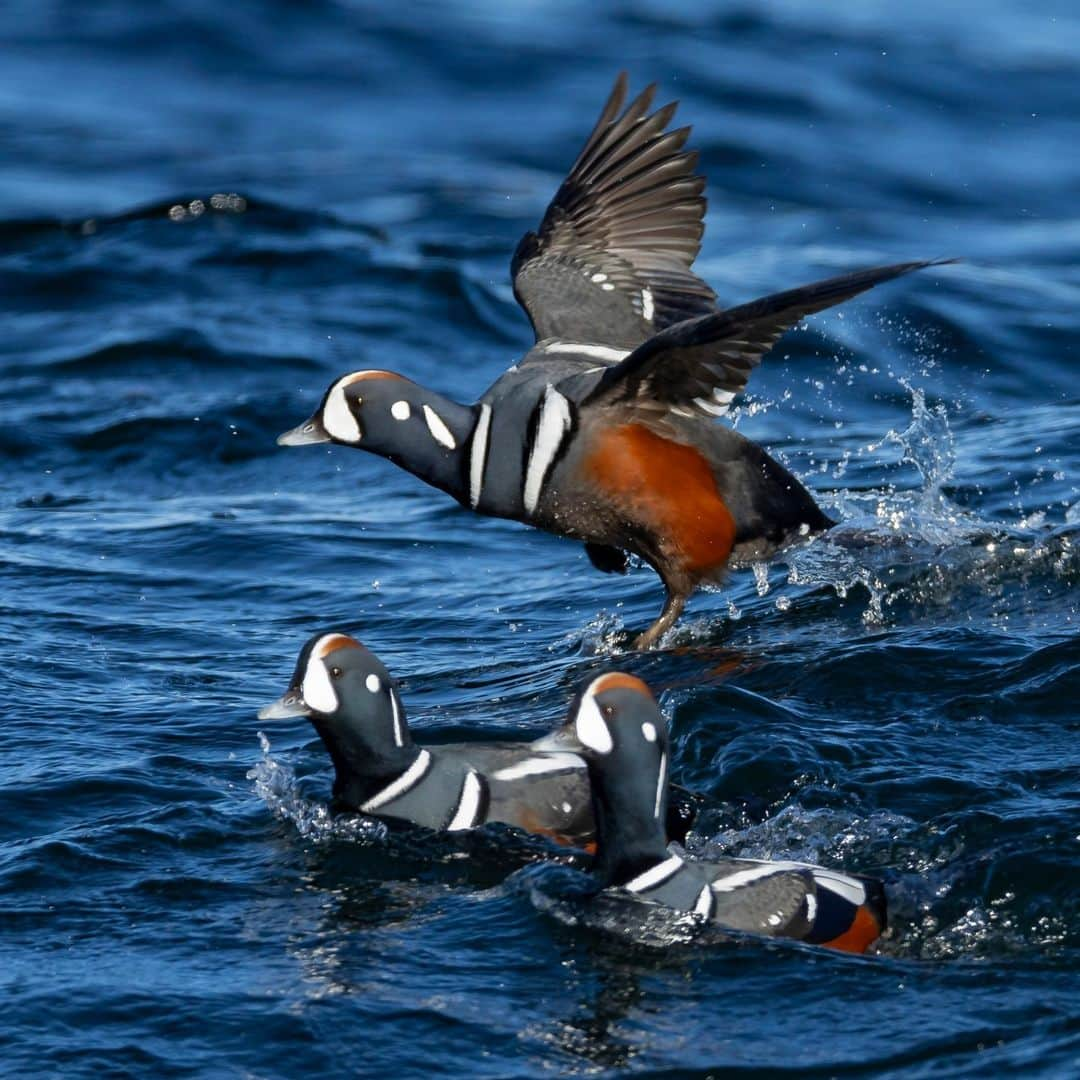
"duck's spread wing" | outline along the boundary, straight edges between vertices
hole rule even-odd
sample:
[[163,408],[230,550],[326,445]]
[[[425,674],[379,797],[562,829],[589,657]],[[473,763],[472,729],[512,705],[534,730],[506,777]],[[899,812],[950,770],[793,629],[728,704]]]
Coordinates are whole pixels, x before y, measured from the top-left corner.
[[936,260],[903,263],[860,270],[755,300],[746,304],[692,319],[657,333],[620,362],[607,369],[585,403],[615,403],[632,409],[643,422],[659,422],[669,413],[687,416],[700,415],[717,416],[725,414],[735,396],[744,389],[749,376],[778,339],[806,316],[830,307],[877,285],[920,268],[952,261]]
[[581,153],[545,213],[538,232],[525,234],[514,253],[511,270],[515,295],[530,318],[538,340],[553,339],[633,348],[661,329],[715,309],[715,293],[689,269],[700,248],[705,206],[703,178],[694,172],[698,155],[682,150],[690,127],[665,131],[676,109],[675,102],[648,114],[656,87],[650,86],[623,110],[627,87],[626,73],[622,73]]

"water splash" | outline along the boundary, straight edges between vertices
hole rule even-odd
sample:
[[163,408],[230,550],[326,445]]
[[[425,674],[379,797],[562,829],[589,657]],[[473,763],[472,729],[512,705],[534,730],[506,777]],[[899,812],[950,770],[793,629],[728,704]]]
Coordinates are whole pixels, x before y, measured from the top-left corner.
[[[990,619],[1005,616],[1006,584],[1029,583],[1043,575],[1069,580],[1078,571],[1075,547],[1069,533],[1050,529],[1042,512],[1027,515],[1017,526],[989,520],[957,505],[947,493],[955,471],[955,443],[944,404],[928,405],[923,390],[903,382],[912,399],[911,423],[902,430],[890,430],[881,440],[866,447],[866,453],[875,453],[888,444],[900,447],[899,465],[913,467],[922,482],[909,491],[891,486],[871,491],[841,493],[836,502],[843,524],[803,545],[791,548],[781,556],[788,569],[787,583],[792,586],[829,588],[845,599],[855,590],[863,590],[869,599],[861,617],[870,626],[886,625],[889,609],[907,604],[923,609],[953,606],[962,592],[1001,602],[988,613]],[[768,591],[767,575],[755,565],[755,583],[759,596]],[[1015,592],[1007,600],[1016,604]]]
[[299,792],[294,770],[272,757],[270,741],[261,730],[258,735],[262,757],[247,773],[246,778],[254,782],[255,791],[264,801],[275,817],[292,822],[301,837],[319,842],[344,839],[369,843],[385,843],[388,836],[387,826],[381,821],[359,815],[333,815],[326,804],[306,799]]

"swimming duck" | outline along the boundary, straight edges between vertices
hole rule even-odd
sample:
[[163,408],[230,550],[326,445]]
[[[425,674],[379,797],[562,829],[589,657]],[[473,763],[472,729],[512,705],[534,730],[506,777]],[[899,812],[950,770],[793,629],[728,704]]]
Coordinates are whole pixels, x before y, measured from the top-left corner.
[[[317,633],[304,644],[286,694],[257,714],[263,721],[305,715],[316,729],[336,769],[332,795],[339,806],[375,816],[400,819],[435,830],[457,831],[499,821],[550,837],[560,843],[590,849],[595,834],[587,771],[583,758],[567,752],[539,753],[527,742],[488,742],[419,747],[412,739],[397,683],[377,657],[347,633]],[[672,838],[683,839],[694,816],[694,799],[683,792],[673,803],[669,824]]]
[[593,870],[602,889],[690,913],[726,929],[791,939],[862,953],[886,928],[886,901],[881,881],[799,863],[730,859],[696,859],[669,852],[663,826],[667,803],[670,754],[667,724],[647,686],[640,679],[621,673],[609,673],[592,680],[576,698],[567,726],[536,746],[547,750],[580,754],[588,763],[597,828],[597,852]]
[[633,644],[649,648],[674,624],[697,585],[719,580],[729,560],[767,559],[783,546],[834,525],[796,478],[760,447],[714,419],[724,415],[756,366],[782,335],[804,318],[894,278],[936,263],[917,261],[863,269],[720,310],[713,290],[690,270],[703,235],[704,178],[694,172],[698,155],[684,150],[690,127],[669,130],[675,102],[650,113],[655,87],[650,86],[624,108],[628,81],[622,73],[589,137],[538,228],[521,239],[511,263],[514,293],[531,321],[537,341],[520,362],[508,369],[474,405],[459,404],[392,371],[360,370],[333,381],[313,417],[278,438],[280,445],[295,446],[329,441],[370,451],[389,459],[477,513],[515,520],[584,542],[590,562],[604,572],[626,572],[629,552],[654,567],[667,590],[663,612]]

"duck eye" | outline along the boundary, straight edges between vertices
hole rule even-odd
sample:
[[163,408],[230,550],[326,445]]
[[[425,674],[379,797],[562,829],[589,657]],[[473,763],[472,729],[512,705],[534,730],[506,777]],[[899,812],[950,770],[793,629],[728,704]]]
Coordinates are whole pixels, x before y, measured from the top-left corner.
[[330,669],[330,673],[333,678],[340,678],[342,674],[342,669],[336,666],[335,666]]
[[604,718],[611,719],[615,714],[615,707],[609,704],[601,706],[601,712]]

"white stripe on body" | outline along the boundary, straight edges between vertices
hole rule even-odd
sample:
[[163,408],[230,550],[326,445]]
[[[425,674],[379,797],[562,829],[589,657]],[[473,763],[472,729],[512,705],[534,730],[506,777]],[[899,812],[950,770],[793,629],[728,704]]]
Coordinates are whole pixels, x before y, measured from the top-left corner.
[[447,826],[447,831],[459,831],[471,828],[475,825],[479,812],[482,790],[480,781],[475,771],[469,771],[465,777],[459,802],[453,817]]
[[489,404],[483,403],[480,407],[480,414],[473,433],[470,452],[470,484],[469,493],[470,505],[474,510],[478,505],[482,490],[489,438],[492,409]]
[[524,509],[530,515],[534,513],[539,502],[545,477],[561,446],[571,425],[570,403],[562,394],[549,384],[546,389],[541,408],[534,440],[530,451],[523,492]]
[[501,781],[510,781],[536,775],[585,768],[581,758],[569,753],[553,753],[540,756],[532,757],[515,764],[499,769],[491,774],[491,779]]
[[672,856],[639,875],[623,886],[628,892],[641,892],[664,882],[676,873],[685,864],[680,856]]
[[366,813],[371,813],[398,797],[408,792],[419,782],[426,773],[431,763],[431,755],[425,750],[421,750],[417,758],[409,768],[393,782],[362,805],[360,809]]

